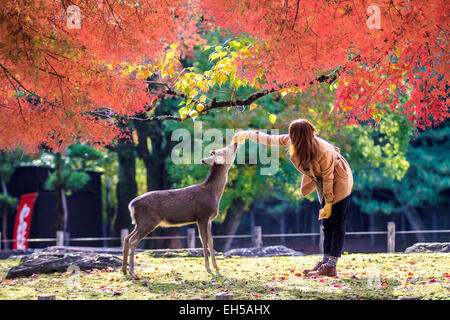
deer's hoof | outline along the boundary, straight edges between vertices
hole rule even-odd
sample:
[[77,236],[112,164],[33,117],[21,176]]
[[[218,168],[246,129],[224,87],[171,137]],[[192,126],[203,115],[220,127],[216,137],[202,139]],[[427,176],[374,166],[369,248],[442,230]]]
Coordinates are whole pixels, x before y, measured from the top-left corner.
[[131,276],[132,278],[136,280],[139,279],[137,275],[136,275],[132,269],[128,268],[128,272]]

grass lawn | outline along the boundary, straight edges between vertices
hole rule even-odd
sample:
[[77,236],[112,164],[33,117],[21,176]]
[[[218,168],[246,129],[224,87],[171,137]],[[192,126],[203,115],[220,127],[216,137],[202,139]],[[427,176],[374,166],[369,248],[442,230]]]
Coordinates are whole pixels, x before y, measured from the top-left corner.
[[308,278],[303,276],[302,270],[313,266],[319,258],[318,256],[250,258],[230,258],[218,257],[218,263],[222,273],[210,275],[205,271],[203,258],[153,258],[144,252],[137,255],[135,260],[138,265],[135,270],[140,279],[134,280],[113,269],[94,270],[71,275],[67,273],[60,273],[5,280],[7,270],[18,263],[16,259],[0,260],[0,299],[37,299],[37,295],[56,294],[58,299],[215,299],[215,295],[222,292],[233,293],[235,299],[395,299],[402,297],[420,297],[424,299],[450,299],[450,253],[392,254],[346,254],[340,259],[338,267],[338,278]]

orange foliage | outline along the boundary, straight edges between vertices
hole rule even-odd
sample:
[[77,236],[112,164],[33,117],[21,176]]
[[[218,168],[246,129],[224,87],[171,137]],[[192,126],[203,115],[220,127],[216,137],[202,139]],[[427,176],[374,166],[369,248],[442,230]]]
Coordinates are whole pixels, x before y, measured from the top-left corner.
[[[111,142],[119,132],[112,122],[97,119],[91,112],[106,108],[118,114],[129,115],[143,110],[151,101],[144,82],[132,75],[127,77],[118,71],[120,62],[141,63],[160,54],[168,44],[190,39],[189,34],[197,28],[183,0],[171,0],[169,7],[165,1],[145,2],[141,5],[132,5],[132,1],[94,0],[75,1],[47,0],[0,1],[0,148],[14,148],[18,146],[34,152],[42,142],[57,150],[77,140],[103,145]],[[80,10],[80,29],[73,28],[74,15],[68,11],[69,4],[76,4]],[[71,19],[67,24],[67,15]]]

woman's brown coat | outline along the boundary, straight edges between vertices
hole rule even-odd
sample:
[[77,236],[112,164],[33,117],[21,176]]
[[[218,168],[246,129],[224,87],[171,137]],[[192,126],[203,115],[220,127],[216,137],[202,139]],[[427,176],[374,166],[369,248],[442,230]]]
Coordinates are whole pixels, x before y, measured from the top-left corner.
[[[339,148],[335,147],[325,140],[315,135],[319,147],[317,158],[309,164],[311,174],[317,179],[322,181],[325,202],[334,204],[348,196],[351,192],[353,184],[353,176],[349,165],[345,159],[340,153]],[[274,135],[270,135],[260,132],[256,132],[256,134],[250,134],[249,138],[254,141],[268,145],[277,146],[275,145],[288,147],[290,143],[289,134]],[[294,165],[303,175],[301,187],[301,192],[304,197],[309,194],[316,188],[315,184],[303,167],[297,165],[291,155],[290,160]],[[319,201],[323,200],[319,196]]]

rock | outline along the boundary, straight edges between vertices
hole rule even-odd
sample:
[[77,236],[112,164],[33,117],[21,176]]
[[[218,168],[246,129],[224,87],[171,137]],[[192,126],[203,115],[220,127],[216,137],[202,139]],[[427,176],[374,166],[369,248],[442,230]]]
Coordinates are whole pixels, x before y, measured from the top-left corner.
[[404,253],[410,253],[431,252],[450,252],[450,242],[444,242],[442,243],[417,243],[412,246],[407,248]]
[[[89,247],[67,246],[51,246],[53,247],[48,247],[43,250],[43,251],[47,252],[72,253],[79,253],[79,252],[96,254],[96,253],[100,254],[122,255],[123,251],[123,247],[113,247],[109,248],[101,247]],[[138,253],[144,251],[143,249],[136,249],[135,252]]]
[[399,296],[398,300],[422,300],[422,297],[418,296]]
[[72,252],[72,253],[56,250],[54,251],[48,251],[36,252],[22,258],[20,264],[11,268],[8,272],[6,276],[7,279],[20,277],[27,277],[36,274],[60,272],[66,272],[69,266],[78,266],[80,270],[103,269],[108,267],[113,268],[117,268],[121,266],[122,260],[115,256],[108,254],[100,254],[93,252]]
[[39,297],[38,295],[38,300],[56,300],[56,295],[40,295]]
[[[185,257],[203,257],[203,249],[201,248],[196,248],[194,249],[164,249],[146,250],[145,252],[151,256],[151,257],[160,258],[158,257],[164,258]],[[223,254],[214,251],[216,256],[219,256]]]
[[261,257],[284,256],[303,256],[303,253],[286,247],[281,245],[276,246],[271,246],[263,247],[239,248],[233,249],[225,252],[225,256],[229,257],[230,256],[237,256],[254,257],[256,256]]
[[225,292],[220,293],[216,294],[216,300],[232,300],[234,299],[234,295],[231,293]]

